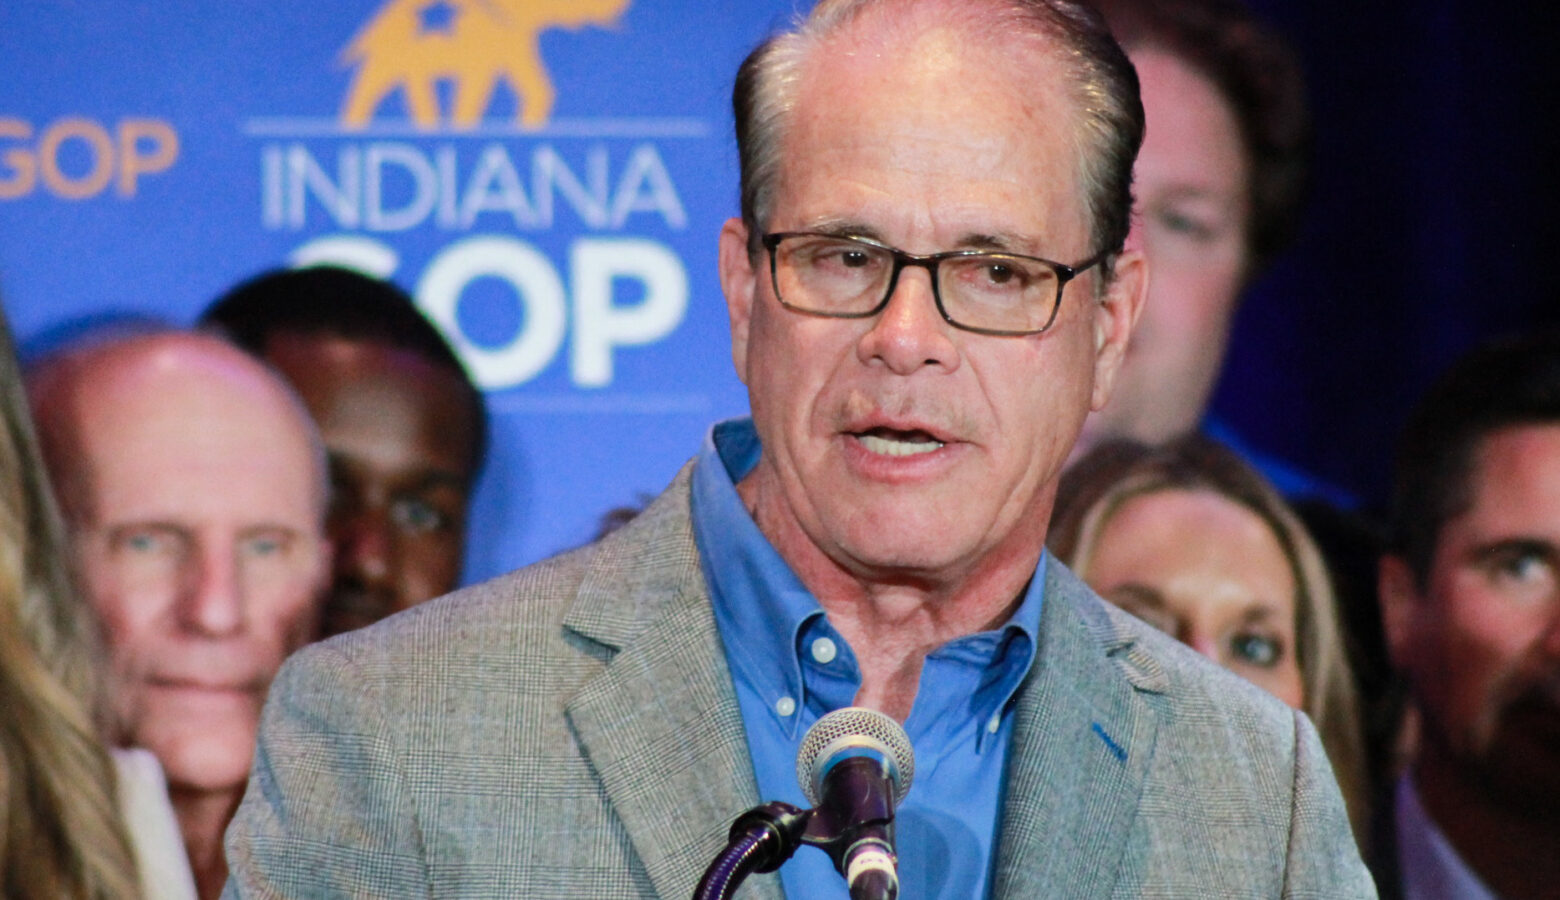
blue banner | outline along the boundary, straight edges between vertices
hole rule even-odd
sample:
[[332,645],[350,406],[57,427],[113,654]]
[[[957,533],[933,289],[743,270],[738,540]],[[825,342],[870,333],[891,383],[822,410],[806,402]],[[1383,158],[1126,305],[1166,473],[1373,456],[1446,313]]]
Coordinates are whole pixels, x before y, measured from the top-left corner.
[[732,371],[725,311],[715,272],[716,231],[737,209],[736,164],[728,103],[731,78],[746,51],[794,12],[791,0],[687,3],[668,0],[343,0],[331,3],[59,2],[9,3],[0,12],[0,52],[7,73],[0,87],[0,296],[23,345],[62,324],[107,311],[149,314],[187,325],[223,289],[267,267],[325,261],[346,264],[399,282],[448,335],[485,391],[493,418],[492,449],[473,507],[466,581],[482,579],[590,539],[604,511],[659,491],[696,449],[709,421],[745,410],[745,396]]

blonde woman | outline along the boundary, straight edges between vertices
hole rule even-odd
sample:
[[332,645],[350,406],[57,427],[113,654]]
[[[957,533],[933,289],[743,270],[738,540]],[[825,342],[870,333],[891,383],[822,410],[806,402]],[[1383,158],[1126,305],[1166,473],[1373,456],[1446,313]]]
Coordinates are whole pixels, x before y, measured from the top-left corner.
[[1346,660],[1333,591],[1322,557],[1303,525],[1276,490],[1236,453],[1204,436],[1193,435],[1156,448],[1121,440],[1100,445],[1065,474],[1059,487],[1048,542],[1053,552],[1099,594],[1306,713],[1317,724],[1358,834],[1365,820],[1362,746],[1356,689]]
[[[165,794],[159,797],[160,775],[148,753],[127,753],[116,763],[101,741],[101,693],[94,662],[96,645],[92,620],[69,586],[62,529],[40,462],[8,328],[0,314],[0,525],[0,892],[7,898],[91,898],[95,900],[189,896],[193,889],[181,860],[155,848],[170,841],[175,853],[179,845]],[[124,822],[138,822],[135,845]]]

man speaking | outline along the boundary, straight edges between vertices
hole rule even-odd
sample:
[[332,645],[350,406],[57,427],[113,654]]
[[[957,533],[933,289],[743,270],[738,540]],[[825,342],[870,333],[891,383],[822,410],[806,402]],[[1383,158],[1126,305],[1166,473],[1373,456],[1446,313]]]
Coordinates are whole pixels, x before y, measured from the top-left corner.
[[[1143,259],[1123,247],[1130,207],[1130,170],[1144,127],[1133,70],[1094,14],[1063,0],[824,0],[798,30],[765,43],[743,65],[734,88],[744,213],[721,230],[719,256],[736,366],[750,393],[752,419],[716,425],[706,449],[638,519],[599,543],[501,578],[299,655],[274,686],[251,786],[228,843],[235,897],[372,895],[689,898],[736,815],[763,800],[801,801],[793,769],[802,734],[825,712],[855,703],[901,719],[915,748],[917,778],[895,821],[904,897],[1373,896],[1319,741],[1307,720],[1101,602],[1042,549],[1057,478],[1086,414],[1106,400],[1145,290]],[[823,855],[806,847],[777,874],[752,878],[746,897],[845,897],[846,887]]]

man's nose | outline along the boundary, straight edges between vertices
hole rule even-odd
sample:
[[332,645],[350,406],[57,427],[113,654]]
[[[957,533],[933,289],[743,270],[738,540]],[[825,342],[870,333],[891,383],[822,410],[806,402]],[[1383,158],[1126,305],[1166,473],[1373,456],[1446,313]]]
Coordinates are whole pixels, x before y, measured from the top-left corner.
[[939,366],[949,372],[959,365],[959,354],[951,336],[953,326],[943,319],[937,307],[930,271],[919,267],[907,267],[901,271],[887,304],[858,343],[858,357],[864,364],[879,361],[896,374],[909,375],[925,366]]
[[1560,596],[1551,596],[1548,602],[1549,610],[1547,625],[1541,637],[1540,648],[1551,660],[1560,660]]
[[242,631],[245,619],[245,601],[241,574],[236,550],[230,546],[204,548],[194,563],[194,570],[190,572],[184,600],[181,606],[183,625],[192,631],[210,636],[226,636]]
[[387,509],[362,509],[333,523],[333,536],[336,546],[335,571],[338,578],[350,579],[362,586],[376,586],[388,583],[393,569],[394,541],[391,522]]

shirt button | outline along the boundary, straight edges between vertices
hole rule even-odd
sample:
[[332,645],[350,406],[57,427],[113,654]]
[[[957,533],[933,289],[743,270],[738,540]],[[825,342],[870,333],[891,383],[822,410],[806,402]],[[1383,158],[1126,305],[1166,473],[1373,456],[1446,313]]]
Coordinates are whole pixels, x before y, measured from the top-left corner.
[[994,714],[987,723],[987,728],[988,732],[994,734],[998,732],[1000,728],[1001,722],[1000,714]]
[[782,717],[788,717],[794,714],[796,707],[796,702],[791,696],[784,696],[776,701],[774,708],[777,714]]
[[829,637],[819,637],[812,642],[811,652],[814,659],[818,664],[826,665],[835,659],[837,654],[837,646]]

